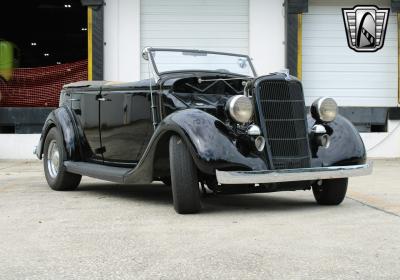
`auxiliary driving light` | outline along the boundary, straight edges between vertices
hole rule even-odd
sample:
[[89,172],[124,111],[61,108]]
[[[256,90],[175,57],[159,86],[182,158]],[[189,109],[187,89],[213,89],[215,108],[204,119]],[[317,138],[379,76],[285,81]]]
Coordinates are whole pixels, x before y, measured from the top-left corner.
[[265,145],[266,141],[265,143],[265,138],[263,136],[259,136],[255,138],[254,143],[257,150],[261,152],[264,149]]
[[330,145],[330,136],[328,134],[324,134],[319,136],[318,135],[318,139],[319,145],[325,148],[328,148]]
[[331,141],[330,136],[327,132],[324,126],[320,124],[316,124],[312,127],[311,132],[311,137],[314,138],[314,139],[318,145],[324,147],[324,148],[328,148],[330,144]]
[[262,133],[261,132],[260,128],[256,125],[253,124],[251,125],[247,128],[247,134],[251,136],[258,136]]

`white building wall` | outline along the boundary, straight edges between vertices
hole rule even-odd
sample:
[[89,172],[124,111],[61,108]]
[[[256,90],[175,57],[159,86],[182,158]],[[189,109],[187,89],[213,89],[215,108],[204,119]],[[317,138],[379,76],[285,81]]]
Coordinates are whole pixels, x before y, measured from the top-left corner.
[[[245,54],[249,54],[249,0],[200,0],[146,0],[141,2],[141,48],[150,47],[191,49],[195,49]],[[149,78],[148,67],[148,62],[142,59],[141,64],[141,78]],[[178,64],[174,65],[170,64],[169,67],[183,67]],[[195,65],[190,66],[194,69],[198,67]]]
[[389,13],[386,35],[383,48],[376,52],[362,53],[356,52],[348,47],[341,8],[351,8],[355,5],[376,5],[380,8],[390,8],[390,0],[334,0],[310,0],[308,12],[303,14],[302,47],[302,79],[306,105],[310,105],[319,96],[333,96],[340,106],[383,107],[393,107],[398,106],[398,26],[396,13]]
[[[141,53],[140,44],[140,0],[107,0],[104,9],[104,38],[105,42],[104,51],[104,80],[131,81],[140,79],[140,59]],[[249,54],[253,59],[254,64],[258,74],[265,74],[283,69],[285,64],[285,48],[284,43],[285,29],[285,22],[283,0],[274,0],[270,1],[260,0],[249,0]]]
[[105,43],[104,48],[104,79],[114,81],[134,81],[140,79],[140,58],[141,54],[140,45],[140,0],[106,0],[104,8],[104,39]]
[[263,0],[250,0],[249,5],[249,54],[253,61],[258,75],[266,74],[282,70],[285,66],[285,12],[282,0],[272,0],[267,1]]
[[361,133],[361,136],[364,142],[367,152],[367,156],[371,158],[400,158],[400,121],[392,121],[388,120],[388,132],[376,133]]
[[40,134],[0,134],[0,160],[5,159],[34,159],[37,157],[33,153],[34,148],[38,143],[40,138]]

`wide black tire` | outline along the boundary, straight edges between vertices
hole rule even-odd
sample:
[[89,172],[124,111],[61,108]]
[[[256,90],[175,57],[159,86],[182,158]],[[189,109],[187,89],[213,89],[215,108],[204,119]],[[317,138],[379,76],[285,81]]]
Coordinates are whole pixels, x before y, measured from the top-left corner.
[[348,178],[341,178],[337,179],[323,180],[321,185],[315,184],[312,187],[313,193],[316,200],[318,204],[323,205],[339,205],[344,199],[346,195],[348,183]]
[[169,144],[170,170],[171,170],[171,182],[174,208],[177,213],[182,214],[190,214],[199,212],[201,208],[200,193],[198,181],[197,170],[190,153],[184,142],[177,136],[171,136]]
[[[65,167],[63,163],[67,158],[65,149],[63,139],[56,127],[52,127],[48,133],[45,140],[43,152],[43,160],[45,176],[49,186],[54,190],[59,191],[66,191],[73,190],[77,188],[81,180],[81,175],[71,173],[67,172]],[[58,157],[54,158],[49,153],[49,147],[53,152],[55,144],[58,153]],[[50,145],[53,147],[51,149]],[[55,159],[53,161],[50,159]]]

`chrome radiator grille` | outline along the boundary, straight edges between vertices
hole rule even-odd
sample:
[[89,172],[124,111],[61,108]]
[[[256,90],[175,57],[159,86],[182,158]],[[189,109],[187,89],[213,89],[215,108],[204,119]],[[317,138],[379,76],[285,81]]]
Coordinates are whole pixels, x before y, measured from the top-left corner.
[[268,145],[266,151],[271,164],[271,168],[278,169],[288,169],[306,167],[310,167],[310,155],[307,132],[304,96],[300,82],[293,80],[289,81],[283,80],[264,80],[259,82],[256,89],[255,95],[260,124],[264,131]]

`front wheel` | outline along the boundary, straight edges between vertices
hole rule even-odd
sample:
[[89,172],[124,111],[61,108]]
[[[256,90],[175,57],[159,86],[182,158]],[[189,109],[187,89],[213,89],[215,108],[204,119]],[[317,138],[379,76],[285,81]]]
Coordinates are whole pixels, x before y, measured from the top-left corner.
[[171,182],[174,208],[177,213],[182,214],[198,213],[201,209],[199,185],[198,182],[197,169],[194,163],[191,155],[187,147],[180,137],[176,136],[171,136],[169,144],[170,170],[171,172]]
[[346,195],[348,182],[348,178],[341,178],[337,179],[323,180],[313,185],[312,188],[314,196],[318,204],[323,205],[339,205],[344,199]]
[[44,145],[44,155],[43,159],[45,176],[49,186],[54,190],[60,191],[73,190],[77,188],[81,180],[81,175],[71,173],[67,172],[63,162],[66,160],[66,152],[63,143],[63,139],[56,127],[52,127],[49,131],[46,137]]

